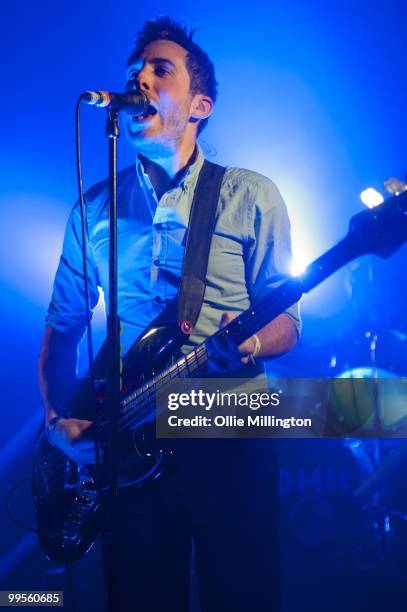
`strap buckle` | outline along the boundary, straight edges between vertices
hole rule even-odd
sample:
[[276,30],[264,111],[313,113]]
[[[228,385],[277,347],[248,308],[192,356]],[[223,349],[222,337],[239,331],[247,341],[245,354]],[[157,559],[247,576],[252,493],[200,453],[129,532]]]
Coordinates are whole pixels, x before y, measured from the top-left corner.
[[180,323],[181,332],[182,331],[184,335],[189,335],[191,334],[193,330],[193,326],[192,322],[188,320],[185,320]]

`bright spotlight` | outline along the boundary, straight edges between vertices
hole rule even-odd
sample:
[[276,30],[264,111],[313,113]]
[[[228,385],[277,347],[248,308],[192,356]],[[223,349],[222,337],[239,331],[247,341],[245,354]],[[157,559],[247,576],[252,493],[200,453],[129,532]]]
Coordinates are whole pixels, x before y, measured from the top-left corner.
[[383,203],[384,199],[382,195],[378,191],[371,187],[361,192],[360,197],[362,202],[369,208],[373,208]]
[[294,251],[291,266],[291,276],[300,276],[304,271],[308,265],[310,260],[305,257],[303,253],[299,253]]

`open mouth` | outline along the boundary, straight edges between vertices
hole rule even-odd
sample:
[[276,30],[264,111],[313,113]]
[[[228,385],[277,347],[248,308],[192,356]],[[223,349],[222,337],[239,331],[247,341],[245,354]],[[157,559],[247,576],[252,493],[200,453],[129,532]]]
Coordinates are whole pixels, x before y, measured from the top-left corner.
[[131,117],[134,122],[145,120],[149,118],[154,116],[157,112],[156,107],[155,109],[152,105],[148,105],[147,110],[141,115]]

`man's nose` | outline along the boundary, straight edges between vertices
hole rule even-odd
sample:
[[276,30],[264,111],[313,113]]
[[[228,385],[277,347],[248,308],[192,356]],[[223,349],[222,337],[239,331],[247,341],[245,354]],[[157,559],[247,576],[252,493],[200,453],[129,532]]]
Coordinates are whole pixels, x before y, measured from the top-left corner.
[[136,79],[137,89],[141,91],[148,92],[151,88],[151,77],[148,70],[146,66],[144,66],[139,72]]

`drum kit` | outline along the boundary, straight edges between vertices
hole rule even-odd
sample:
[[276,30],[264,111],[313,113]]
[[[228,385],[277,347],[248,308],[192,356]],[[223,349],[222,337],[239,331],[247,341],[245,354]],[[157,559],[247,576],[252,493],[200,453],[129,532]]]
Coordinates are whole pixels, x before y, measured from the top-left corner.
[[[391,306],[393,299],[387,294],[386,315],[384,319],[382,302],[373,299],[368,315],[361,318],[355,317],[348,332],[341,336],[330,361],[330,376],[341,379],[341,385],[347,380],[349,393],[341,396],[346,398],[346,405],[335,405],[343,418],[359,416],[358,426],[361,437],[341,440],[342,447],[351,454],[358,467],[358,477],[352,492],[352,498],[360,506],[365,526],[369,525],[369,556],[359,563],[377,564],[388,563],[395,552],[396,542],[400,542],[400,533],[407,537],[407,489],[404,476],[407,465],[407,336],[405,329],[406,320],[402,321],[395,316]],[[378,296],[379,275],[371,273],[375,262],[371,261],[366,295]],[[362,312],[358,292],[352,291],[352,304],[354,313]],[[398,299],[403,300],[403,292],[407,290],[407,283],[400,288]],[[363,545],[359,534],[359,551]],[[392,323],[399,323],[400,327],[391,327]]]
[[[327,572],[326,587],[333,572],[342,572],[344,580],[356,580],[357,576],[371,579],[379,573],[382,579],[396,580],[402,585],[407,562],[407,481],[405,477],[407,463],[407,335],[393,328],[365,329],[356,334],[355,326],[349,334],[342,334],[332,351],[323,350],[320,354],[331,355],[322,377],[349,383],[351,390],[341,387],[340,400],[335,403],[336,410],[349,421],[345,428],[350,434],[337,434],[329,439],[315,439],[275,440],[280,467],[280,500],[283,541],[288,542],[288,573],[309,571],[310,577],[321,574],[322,569]],[[351,422],[356,413],[360,422]],[[359,381],[369,383],[364,386],[359,386]]]
[[[401,572],[400,565],[394,560],[403,558],[404,573],[407,562],[407,480],[405,476],[407,464],[407,318],[402,305],[407,296],[407,264],[405,247],[399,260],[393,263],[397,283],[393,294],[385,287],[393,273],[383,268],[383,274],[373,259],[366,259],[352,268],[349,279],[352,313],[350,325],[319,352],[328,357],[320,372],[321,377],[339,380],[341,388],[338,401],[331,403],[338,417],[349,426],[344,430],[360,432],[351,437],[339,434],[339,439],[282,441],[277,444],[280,463],[280,493],[286,529],[302,550],[320,549],[326,560],[333,541],[341,541],[344,546],[342,560],[356,570],[367,571],[375,569]],[[337,565],[340,554],[331,562]]]

